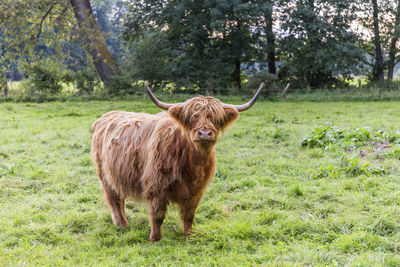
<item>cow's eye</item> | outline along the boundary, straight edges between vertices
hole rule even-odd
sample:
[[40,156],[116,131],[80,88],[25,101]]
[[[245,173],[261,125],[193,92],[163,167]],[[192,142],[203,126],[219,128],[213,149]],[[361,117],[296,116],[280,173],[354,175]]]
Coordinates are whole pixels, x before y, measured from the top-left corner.
[[190,121],[196,120],[199,116],[198,114],[193,114],[192,116],[191,114]]

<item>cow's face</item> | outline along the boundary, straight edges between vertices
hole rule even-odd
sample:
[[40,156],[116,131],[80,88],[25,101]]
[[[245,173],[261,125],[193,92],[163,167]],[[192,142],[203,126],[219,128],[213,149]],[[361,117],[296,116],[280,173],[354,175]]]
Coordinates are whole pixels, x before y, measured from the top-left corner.
[[215,144],[217,140],[219,132],[223,130],[226,126],[235,121],[238,117],[238,111],[233,107],[225,106],[217,99],[210,97],[199,96],[188,100],[182,104],[178,104],[171,107],[169,110],[170,115],[182,125],[186,134],[193,143],[200,148],[208,148]]
[[199,148],[204,150],[205,149],[210,148],[216,143],[219,132],[225,130],[223,129],[238,118],[238,112],[248,110],[255,102],[259,96],[264,85],[263,82],[251,100],[245,104],[239,105],[224,104],[220,101],[212,97],[208,97],[200,96],[190,99],[183,103],[173,104],[163,103],[155,97],[148,86],[148,85],[145,81],[145,86],[152,101],[159,107],[165,110],[168,110],[170,115],[181,124],[188,138]]

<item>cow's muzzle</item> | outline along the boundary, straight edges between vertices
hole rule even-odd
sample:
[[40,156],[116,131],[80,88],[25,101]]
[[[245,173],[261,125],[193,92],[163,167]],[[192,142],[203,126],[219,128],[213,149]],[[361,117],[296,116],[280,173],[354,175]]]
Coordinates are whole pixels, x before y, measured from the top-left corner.
[[194,141],[201,142],[215,142],[215,135],[212,130],[198,130],[197,133],[196,140]]

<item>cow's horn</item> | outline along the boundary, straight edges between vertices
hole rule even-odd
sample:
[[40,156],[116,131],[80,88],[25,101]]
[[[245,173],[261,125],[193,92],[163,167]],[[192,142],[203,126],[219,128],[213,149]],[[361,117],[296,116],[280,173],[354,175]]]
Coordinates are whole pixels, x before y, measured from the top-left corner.
[[147,82],[144,83],[144,84],[147,90],[147,92],[151,99],[156,105],[162,109],[167,110],[175,104],[172,104],[164,103],[158,100],[153,94],[148,86]]
[[261,84],[259,88],[254,96],[248,103],[240,105],[224,104],[224,106],[228,106],[236,108],[239,112],[247,110],[255,103],[260,94],[263,87],[264,87],[264,83],[261,83]]

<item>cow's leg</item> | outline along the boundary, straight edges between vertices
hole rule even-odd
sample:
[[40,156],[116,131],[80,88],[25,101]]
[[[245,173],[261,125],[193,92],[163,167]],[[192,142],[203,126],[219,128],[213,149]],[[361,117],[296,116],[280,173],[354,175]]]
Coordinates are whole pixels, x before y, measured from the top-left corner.
[[123,227],[128,227],[129,225],[126,217],[124,207],[125,209],[125,200],[120,197],[115,191],[103,183],[102,182],[102,187],[104,198],[106,202],[110,208],[113,222],[116,226]]
[[150,198],[148,201],[148,209],[150,217],[151,227],[150,241],[153,242],[159,241],[161,238],[161,226],[165,217],[168,202],[165,197],[161,197],[159,194],[158,196]]
[[183,225],[184,230],[184,234],[185,236],[189,236],[192,232],[192,226],[196,209],[197,209],[200,199],[200,197],[197,197],[190,200],[180,204],[180,215]]

